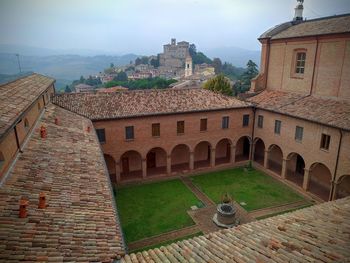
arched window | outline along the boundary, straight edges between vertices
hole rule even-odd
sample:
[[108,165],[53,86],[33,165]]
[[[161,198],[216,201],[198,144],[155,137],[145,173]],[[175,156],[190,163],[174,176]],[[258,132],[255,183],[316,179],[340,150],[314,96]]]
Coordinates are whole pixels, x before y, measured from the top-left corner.
[[5,162],[5,159],[3,154],[0,150],[0,169],[1,169]]
[[26,118],[24,121],[24,127],[26,131],[29,129],[29,122]]

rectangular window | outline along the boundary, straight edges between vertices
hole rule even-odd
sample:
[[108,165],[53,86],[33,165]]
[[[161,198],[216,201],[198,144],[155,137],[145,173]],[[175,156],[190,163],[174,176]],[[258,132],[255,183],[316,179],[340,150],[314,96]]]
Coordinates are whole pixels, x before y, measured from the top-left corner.
[[185,122],[183,121],[178,121],[177,124],[177,134],[184,134],[185,126]]
[[207,120],[205,117],[204,119],[200,119],[200,131],[206,131],[207,129]]
[[262,115],[258,115],[258,126],[259,128],[263,128],[263,123],[264,117]]
[[160,123],[153,123],[152,126],[152,136],[155,137],[159,137],[160,135]]
[[302,141],[303,135],[303,127],[297,126],[296,127],[295,136],[295,140],[300,141]]
[[329,149],[330,141],[330,136],[325,134],[322,134],[320,148],[323,149],[327,150]]
[[249,125],[249,116],[250,115],[246,114],[244,115],[243,116],[243,127],[245,127]]
[[229,127],[229,117],[228,116],[224,116],[222,119],[222,129],[228,129]]
[[275,126],[274,130],[275,134],[280,134],[281,130],[281,121],[279,120],[275,120]]
[[126,127],[125,128],[125,137],[127,140],[131,140],[134,139],[134,126],[128,126]]
[[96,132],[100,143],[104,143],[106,142],[105,135],[105,129],[96,129]]
[[295,73],[300,74],[304,74],[305,67],[306,53],[304,52],[298,52],[297,51],[296,56]]

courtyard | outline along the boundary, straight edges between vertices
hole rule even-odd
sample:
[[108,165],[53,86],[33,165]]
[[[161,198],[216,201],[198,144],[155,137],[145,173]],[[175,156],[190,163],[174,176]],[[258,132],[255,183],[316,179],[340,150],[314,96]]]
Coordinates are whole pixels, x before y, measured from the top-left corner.
[[[252,168],[241,168],[231,169],[207,173],[165,181],[123,186],[116,189],[117,206],[125,239],[130,250],[137,250],[148,247],[155,247],[165,243],[201,233],[206,234],[219,228],[211,220],[216,208],[216,204],[220,203],[223,194],[228,193],[233,197],[235,204],[244,218],[243,223],[267,217],[311,205],[311,203],[292,189],[272,177]],[[197,210],[190,210],[195,206]]]

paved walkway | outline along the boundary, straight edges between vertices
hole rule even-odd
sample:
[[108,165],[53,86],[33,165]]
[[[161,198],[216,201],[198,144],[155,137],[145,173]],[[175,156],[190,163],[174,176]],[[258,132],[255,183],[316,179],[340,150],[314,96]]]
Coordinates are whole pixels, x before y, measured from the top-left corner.
[[264,208],[251,211],[249,214],[251,217],[256,218],[272,214],[281,212],[286,211],[310,204],[310,203],[304,200],[300,200],[302,201],[297,201],[292,203],[284,204],[272,207]]
[[211,206],[216,204],[210,199],[198,188],[193,184],[189,177],[181,177],[180,179],[195,195],[205,206]]

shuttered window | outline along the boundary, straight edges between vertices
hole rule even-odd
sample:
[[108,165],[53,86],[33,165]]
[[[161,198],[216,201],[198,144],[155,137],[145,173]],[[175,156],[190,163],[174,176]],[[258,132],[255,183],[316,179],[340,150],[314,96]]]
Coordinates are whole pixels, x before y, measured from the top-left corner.
[[100,143],[104,143],[106,142],[105,135],[105,129],[96,129],[96,134],[97,132],[98,139]]
[[134,126],[128,126],[126,127],[125,128],[125,137],[127,140],[131,140],[134,139]]
[[302,141],[303,137],[303,127],[297,126],[296,127],[295,136],[295,140],[300,141]]
[[275,120],[275,126],[274,130],[275,134],[280,134],[281,132],[281,121],[279,120]]
[[152,136],[155,137],[159,137],[160,135],[160,123],[153,123],[152,126]]
[[249,126],[249,116],[250,115],[247,114],[243,115],[243,127]]
[[207,129],[207,119],[205,118],[201,119],[200,120],[200,131],[206,131]]
[[263,128],[263,123],[264,117],[262,115],[258,115],[258,126],[259,128]]
[[185,126],[185,122],[183,121],[178,121],[177,124],[177,134],[184,134]]
[[325,134],[322,134],[321,138],[321,142],[320,147],[322,149],[328,150],[329,149],[330,141],[330,136]]
[[229,117],[228,116],[224,116],[222,119],[222,129],[228,129],[229,127]]

